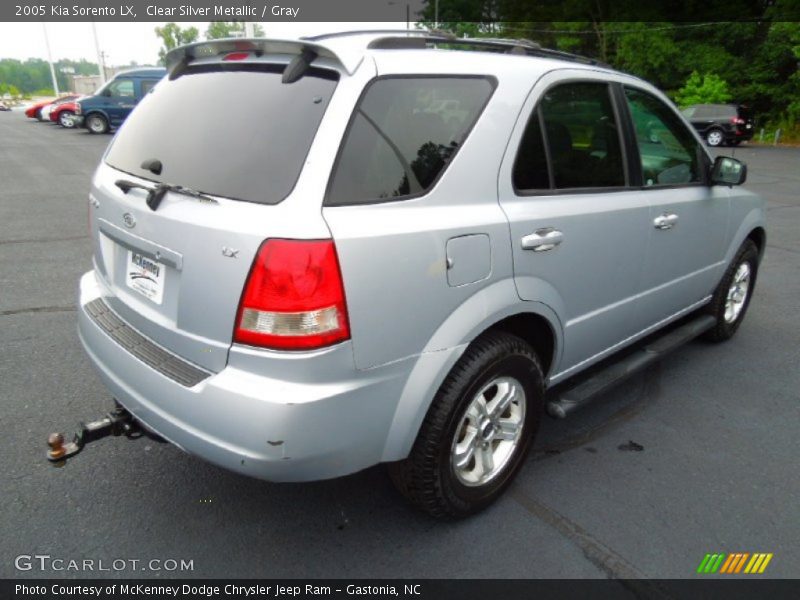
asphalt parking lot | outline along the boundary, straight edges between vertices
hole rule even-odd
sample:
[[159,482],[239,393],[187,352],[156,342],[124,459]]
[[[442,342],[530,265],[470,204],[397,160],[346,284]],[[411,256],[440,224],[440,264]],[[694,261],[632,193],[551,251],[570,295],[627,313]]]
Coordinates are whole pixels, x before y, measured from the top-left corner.
[[[749,164],[749,188],[764,195],[769,203],[768,247],[749,315],[733,341],[718,346],[695,341],[565,421],[546,420],[536,448],[510,492],[484,513],[460,523],[439,523],[411,509],[394,490],[381,467],[341,479],[309,484],[273,484],[237,476],[150,440],[105,439],[59,470],[45,461],[45,439],[52,430],[72,431],[78,420],[97,417],[110,407],[110,399],[81,350],[76,332],[75,291],[79,275],[90,268],[90,244],[87,234],[87,193],[90,176],[111,138],[30,121],[17,112],[0,114],[0,434],[1,438],[0,577],[330,577],[479,578],[692,577],[704,554],[711,552],[774,552],[767,576],[786,578],[800,577],[800,368],[800,148],[740,147],[734,153]],[[83,572],[17,571],[15,556],[45,554],[64,559],[181,559],[194,561],[192,572],[139,571]]]

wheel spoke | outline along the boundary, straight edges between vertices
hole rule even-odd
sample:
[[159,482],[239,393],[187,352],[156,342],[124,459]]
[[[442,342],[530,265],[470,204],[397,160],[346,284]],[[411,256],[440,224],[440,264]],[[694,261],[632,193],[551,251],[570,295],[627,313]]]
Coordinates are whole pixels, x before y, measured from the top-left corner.
[[513,419],[501,419],[498,423],[498,428],[495,434],[495,438],[501,440],[514,440],[520,428],[520,422]]
[[503,415],[511,402],[517,398],[517,387],[507,381],[498,384],[498,389],[496,397],[488,408],[490,418],[497,419]]
[[477,436],[477,429],[468,426],[467,432],[465,438],[460,442],[456,446],[454,454],[454,466],[458,469],[463,469],[468,466],[475,452]]
[[484,474],[488,474],[492,472],[494,468],[494,456],[493,449],[491,444],[486,444],[488,445],[481,446],[479,451],[480,453],[480,459]]

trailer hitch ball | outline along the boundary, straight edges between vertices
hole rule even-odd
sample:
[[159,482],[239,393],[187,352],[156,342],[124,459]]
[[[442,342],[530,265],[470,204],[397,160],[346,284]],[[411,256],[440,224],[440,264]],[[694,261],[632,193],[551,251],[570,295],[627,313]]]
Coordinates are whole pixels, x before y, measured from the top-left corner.
[[64,446],[64,436],[60,433],[51,433],[48,438],[47,442],[50,449],[48,452],[48,458],[52,461],[57,461],[63,458],[66,453],[66,449]]
[[123,435],[131,439],[136,439],[144,433],[132,416],[122,407],[118,405],[114,410],[98,420],[87,423],[80,423],[78,430],[71,442],[66,443],[62,433],[53,433],[48,436],[47,443],[49,447],[46,458],[55,466],[63,466],[68,459],[76,455],[88,444],[108,436],[118,436]]

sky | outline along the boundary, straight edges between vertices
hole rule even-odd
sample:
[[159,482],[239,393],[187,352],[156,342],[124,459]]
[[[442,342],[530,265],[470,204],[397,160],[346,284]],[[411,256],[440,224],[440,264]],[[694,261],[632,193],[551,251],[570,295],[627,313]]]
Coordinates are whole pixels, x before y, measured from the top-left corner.
[[[47,58],[44,30],[46,28],[53,60],[66,59],[78,60],[84,58],[91,62],[97,62],[91,22],[55,22],[49,23],[33,22],[15,23],[1,22],[0,27],[0,58],[13,58],[23,60],[30,58]],[[158,53],[161,43],[153,30],[165,23],[149,22],[126,23],[122,22],[96,22],[97,35],[101,51],[105,53],[105,62],[107,66],[127,65],[134,61],[141,65],[155,64],[158,59]],[[403,29],[406,24],[395,22],[388,23],[342,22],[295,22],[281,23],[260,23],[267,37],[292,38],[329,32],[364,29]],[[178,23],[182,27],[196,26],[202,36],[208,26],[207,22],[188,23]]]

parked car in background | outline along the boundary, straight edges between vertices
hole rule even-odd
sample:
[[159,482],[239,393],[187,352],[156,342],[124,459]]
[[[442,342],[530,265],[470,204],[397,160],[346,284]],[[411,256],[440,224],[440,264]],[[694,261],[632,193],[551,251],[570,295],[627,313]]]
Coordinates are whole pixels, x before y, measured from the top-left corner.
[[50,107],[55,103],[69,101],[76,99],[79,96],[75,94],[70,94],[60,97],[47,99],[30,105],[25,111],[25,115],[29,118],[34,118],[40,121],[48,120]]
[[73,128],[76,124],[75,118],[77,110],[77,99],[68,101],[55,103],[49,107],[49,117],[50,121],[57,123],[63,127],[68,128]]
[[105,133],[121,125],[136,105],[156,84],[166,73],[165,68],[146,68],[126,71],[118,74],[93,95],[82,98],[76,105],[76,124],[78,121],[92,133]]
[[52,99],[48,99],[46,100],[40,101],[29,106],[25,109],[25,113],[26,117],[34,119],[42,120],[42,116],[41,112],[44,107],[50,104],[55,100]]
[[10,111],[11,109],[10,107],[6,105],[3,101],[0,101],[0,111]]
[[682,112],[692,125],[705,140],[709,146],[734,145],[752,139],[754,132],[754,123],[749,110],[746,106],[733,104],[698,104],[686,108]]
[[[190,453],[242,474],[278,481],[304,481],[342,476],[384,461],[398,487],[414,504],[438,517],[461,517],[483,508],[500,495],[522,465],[545,411],[560,418],[673,347],[702,333],[712,342],[730,339],[744,319],[765,245],[765,202],[742,187],[747,167],[730,156],[713,157],[666,96],[652,85],[592,61],[521,41],[496,42],[404,33],[339,34],[300,40],[218,40],[173,49],[165,57],[171,76],[146,97],[110,145],[93,176],[88,199],[94,266],[80,281],[78,318],[81,342],[115,400],[146,427]],[[139,81],[126,74],[126,89],[135,92]],[[647,348],[628,348],[647,337]],[[669,323],[678,327],[651,338]],[[580,372],[591,379],[569,381]]]

